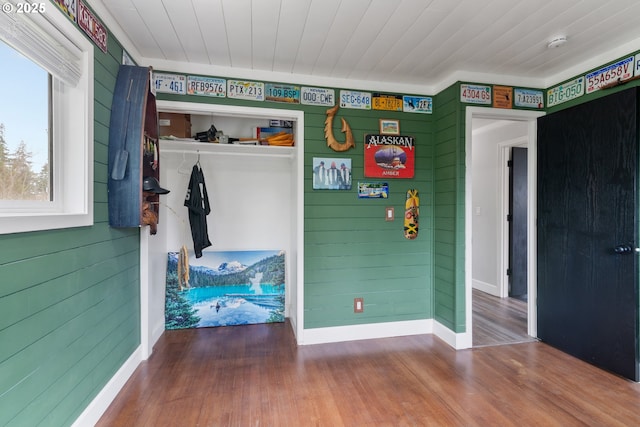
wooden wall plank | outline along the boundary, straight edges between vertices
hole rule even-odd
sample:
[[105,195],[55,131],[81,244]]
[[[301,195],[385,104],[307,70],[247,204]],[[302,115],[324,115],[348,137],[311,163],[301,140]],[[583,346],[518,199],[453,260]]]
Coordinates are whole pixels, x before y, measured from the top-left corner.
[[0,236],[0,268],[3,285],[0,289],[0,343],[0,396],[0,425],[70,425],[139,344],[139,229],[111,229],[106,222],[106,176],[108,129],[113,87],[123,49],[110,33],[108,55],[95,48],[94,81],[94,210],[95,222],[93,226]]

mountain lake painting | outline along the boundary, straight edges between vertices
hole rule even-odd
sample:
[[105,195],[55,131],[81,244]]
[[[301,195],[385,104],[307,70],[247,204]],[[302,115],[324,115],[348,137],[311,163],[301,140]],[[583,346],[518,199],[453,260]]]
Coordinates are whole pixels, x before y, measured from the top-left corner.
[[[179,252],[169,252],[166,283],[165,314],[165,329],[177,329],[224,326],[279,322],[284,322],[285,286],[285,251],[275,250],[273,251],[204,251],[202,258],[189,257],[188,281],[184,284],[183,268],[179,268]],[[178,281],[181,274],[182,280]]]

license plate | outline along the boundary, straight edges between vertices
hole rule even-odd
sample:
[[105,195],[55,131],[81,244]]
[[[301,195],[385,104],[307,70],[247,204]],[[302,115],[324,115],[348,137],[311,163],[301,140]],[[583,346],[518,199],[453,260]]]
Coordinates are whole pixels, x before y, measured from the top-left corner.
[[492,101],[491,92],[491,88],[487,86],[477,85],[461,84],[461,102],[466,103],[489,105],[491,105]]
[[633,77],[634,69],[634,57],[632,56],[610,65],[602,68],[586,75],[585,77],[587,86],[586,93],[591,93],[600,89],[602,86],[619,81],[624,81]]
[[311,87],[302,87],[301,94],[301,103],[305,105],[311,105],[328,106],[332,107],[335,106],[335,91],[332,89],[321,88]]
[[402,111],[403,102],[402,101],[402,97],[398,95],[383,95],[378,93],[374,93],[372,100],[372,109],[376,110],[395,111]]
[[584,94],[584,86],[585,81],[583,77],[578,78],[547,90],[547,107],[552,107],[579,97]]
[[520,89],[516,88],[514,91],[514,102],[516,107],[537,108],[544,108],[543,92],[536,90]]
[[232,98],[259,101],[264,101],[265,98],[264,83],[260,82],[245,81],[227,80],[227,97]]
[[350,91],[340,90],[340,107],[344,108],[361,109],[365,109],[370,110],[372,101],[371,93],[363,92]]
[[267,101],[300,104],[300,87],[291,85],[266,84],[265,89],[266,99]]
[[195,95],[219,97],[226,97],[226,80],[224,79],[195,76],[187,76],[187,94],[191,95]]
[[403,96],[403,112],[417,113],[432,114],[433,105],[431,97],[421,97],[407,96]]
[[186,95],[186,78],[184,75],[180,75],[163,73],[153,73],[154,77],[155,85],[156,92],[179,94]]

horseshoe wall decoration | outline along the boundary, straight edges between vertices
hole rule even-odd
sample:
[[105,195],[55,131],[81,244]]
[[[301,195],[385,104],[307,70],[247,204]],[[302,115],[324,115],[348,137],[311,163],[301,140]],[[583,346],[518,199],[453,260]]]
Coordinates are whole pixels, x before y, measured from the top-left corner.
[[340,106],[336,105],[336,106],[326,111],[327,119],[326,117],[324,131],[327,144],[330,148],[337,152],[341,152],[346,151],[351,148],[355,148],[355,143],[352,132],[350,127],[344,118],[341,118],[342,123],[342,127],[341,131],[345,134],[345,143],[341,143],[337,141],[333,134],[333,120]]

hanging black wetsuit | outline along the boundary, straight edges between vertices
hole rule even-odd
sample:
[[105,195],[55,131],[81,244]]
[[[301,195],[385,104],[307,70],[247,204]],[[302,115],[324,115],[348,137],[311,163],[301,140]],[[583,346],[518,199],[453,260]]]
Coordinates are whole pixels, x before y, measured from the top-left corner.
[[206,217],[210,212],[210,207],[203,172],[196,163],[193,167],[184,203],[184,206],[188,207],[189,220],[194,244],[194,249],[196,258],[202,257],[202,249],[212,245],[208,238],[207,223]]

